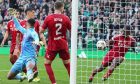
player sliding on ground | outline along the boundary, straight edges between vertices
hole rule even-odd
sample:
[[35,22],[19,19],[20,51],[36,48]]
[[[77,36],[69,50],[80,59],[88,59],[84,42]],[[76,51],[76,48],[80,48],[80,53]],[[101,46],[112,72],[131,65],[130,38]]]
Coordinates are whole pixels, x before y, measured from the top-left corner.
[[23,28],[15,17],[13,18],[14,22],[14,23],[17,29],[18,30],[24,35],[23,38],[21,49],[21,51],[20,55],[18,59],[12,67],[8,74],[7,78],[10,80],[14,79],[18,79],[18,80],[22,81],[26,78],[24,77],[19,75],[18,73],[23,71],[21,70],[24,68],[26,68],[27,72],[27,78],[29,82],[33,82],[31,81],[37,76],[38,72],[33,72],[33,68],[34,68],[36,64],[36,59],[37,61],[36,56],[37,56],[36,51],[36,47],[39,43],[39,38],[37,33],[34,29],[35,20],[33,19],[31,19],[27,20],[27,29]]
[[[71,24],[70,19],[66,16],[62,14],[64,10],[64,4],[61,2],[56,2],[55,5],[55,10],[54,14],[47,16],[44,21],[42,28],[40,32],[40,37],[44,43],[47,48],[45,57],[46,59],[45,63],[45,67],[52,84],[56,84],[56,82],[54,74],[51,66],[52,62],[55,58],[58,53],[61,59],[62,59],[65,66],[67,70],[69,75],[70,75],[70,56],[68,47],[68,43],[66,37],[67,30],[71,31]],[[44,37],[43,33],[47,28],[48,30],[48,46],[46,45],[46,41]]]
[[[27,24],[27,20],[32,18],[33,20],[35,17],[35,10],[32,8],[28,8],[25,10],[26,18],[20,22],[21,26],[25,28],[27,27],[26,22]],[[38,20],[35,20],[35,22],[34,26],[35,30],[39,36],[39,31],[40,25]],[[37,76],[33,81],[35,82],[39,82],[40,80],[41,79]],[[22,33],[19,33],[20,41],[20,43],[23,39],[23,37]],[[40,47],[38,44],[37,48],[37,52],[36,50],[37,54],[37,56],[40,48]],[[38,71],[37,66],[38,65],[36,65],[33,70],[34,71]],[[24,73],[26,73],[26,69],[24,69]]]
[[131,31],[132,31],[130,26],[125,26],[123,34],[118,35],[113,37],[110,41],[110,50],[106,55],[103,60],[101,66],[97,69],[93,70],[93,71],[89,79],[89,82],[92,82],[94,78],[95,75],[99,72],[103,71],[106,67],[110,66],[106,74],[104,75],[102,80],[104,81],[108,79],[111,75],[117,66],[118,66],[123,62],[124,58],[125,55],[129,48],[132,47],[132,48],[135,53],[135,43],[136,43],[135,39],[131,36],[130,37]]

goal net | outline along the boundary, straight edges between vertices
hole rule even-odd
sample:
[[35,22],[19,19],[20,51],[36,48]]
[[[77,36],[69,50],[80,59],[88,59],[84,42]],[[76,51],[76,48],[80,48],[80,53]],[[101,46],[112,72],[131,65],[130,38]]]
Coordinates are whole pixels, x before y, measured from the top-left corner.
[[[105,75],[108,70],[109,66],[104,70],[96,75],[95,76],[91,84],[140,84],[140,53],[139,55],[140,49],[140,21],[140,0],[79,0],[78,3],[78,27],[77,32],[78,30],[77,37],[77,46],[78,44],[77,51],[77,63],[76,80],[76,84],[89,84],[89,78],[93,70],[94,70],[99,67],[100,67],[101,64],[103,59],[109,50],[108,46],[104,51],[102,50],[98,50],[96,46],[96,44],[99,40],[103,40],[107,43],[112,37],[121,33],[123,28],[124,28],[124,25],[130,25],[134,31],[135,32],[131,32],[131,36],[132,36],[137,40],[136,44],[137,46],[135,47],[137,54],[133,52],[131,48],[130,47],[128,51],[125,55],[125,60],[120,64],[121,65],[116,67],[112,75],[106,81],[102,81],[102,77]],[[74,16],[75,12],[71,14]],[[73,60],[70,61],[73,62]],[[74,33],[76,32],[71,32]]]

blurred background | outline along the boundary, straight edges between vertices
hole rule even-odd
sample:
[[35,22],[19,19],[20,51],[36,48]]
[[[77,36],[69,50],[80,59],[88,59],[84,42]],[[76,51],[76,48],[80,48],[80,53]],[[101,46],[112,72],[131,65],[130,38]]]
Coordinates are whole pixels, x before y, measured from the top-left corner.
[[[89,46],[94,47],[96,42],[101,39],[108,40],[113,36],[120,33],[125,23],[132,26],[132,30],[134,30],[136,31],[132,33],[135,37],[138,42],[140,42],[140,0],[79,0],[79,19],[78,38],[78,47],[81,48],[87,48],[89,44]],[[2,40],[5,32],[6,30],[6,25],[9,20],[11,20],[11,16],[7,13],[7,8],[8,10],[9,6],[18,8],[20,11],[20,18],[21,20],[25,18],[24,10],[29,7],[35,8],[35,13],[36,19],[38,19],[40,23],[41,24],[42,24],[45,17],[49,14],[53,13],[54,9],[53,6],[56,0],[2,0],[0,3],[0,13],[3,20],[0,25],[0,44]],[[71,0],[62,0],[65,4],[65,9],[64,14],[68,15],[71,19]],[[11,42],[7,42],[11,39],[10,37],[7,41],[6,45]]]

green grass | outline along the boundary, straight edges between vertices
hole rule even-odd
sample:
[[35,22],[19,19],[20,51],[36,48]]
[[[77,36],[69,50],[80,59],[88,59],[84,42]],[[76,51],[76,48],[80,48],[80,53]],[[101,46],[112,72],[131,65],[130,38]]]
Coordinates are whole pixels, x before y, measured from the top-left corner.
[[[6,75],[7,77],[7,74],[11,67],[12,66],[9,61],[9,57],[8,56],[0,55],[0,77],[1,81],[0,79],[0,84],[26,84],[28,83],[27,80],[26,80],[21,83],[16,80],[7,80]],[[54,62],[52,66],[53,66],[54,73],[55,73],[58,84],[69,84],[69,78],[65,69],[60,59],[56,58],[56,60]],[[45,70],[44,63],[44,57],[38,57],[38,64],[39,72],[39,76],[41,79],[42,80],[38,83],[29,83],[32,84],[51,84],[47,74]]]
[[[93,82],[95,84],[140,84],[140,61],[138,60],[125,60],[114,72],[110,78],[110,79],[104,82],[101,81],[101,79],[107,69],[104,71],[95,76],[95,78]],[[77,84],[88,84],[88,78],[91,73],[92,69],[94,69],[101,64],[101,59],[97,59],[93,58],[95,59],[78,59],[77,79]],[[26,84],[28,83],[27,80],[21,83],[15,80],[7,80],[6,78],[7,74],[11,67],[11,65],[9,61],[9,57],[8,56],[0,55],[0,84]],[[60,59],[56,58],[52,65],[53,67],[54,72],[56,76],[57,84],[69,84],[69,78],[65,69]],[[46,73],[44,66],[44,59],[43,57],[39,57],[38,59],[39,75],[40,79],[41,77],[41,81],[39,83],[35,83],[33,82],[30,84],[51,84],[47,74]]]

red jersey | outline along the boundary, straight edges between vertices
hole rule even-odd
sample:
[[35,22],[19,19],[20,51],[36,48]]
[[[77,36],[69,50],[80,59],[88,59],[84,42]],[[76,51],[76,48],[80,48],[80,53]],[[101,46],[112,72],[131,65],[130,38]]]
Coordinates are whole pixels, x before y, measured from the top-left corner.
[[54,14],[47,16],[44,21],[42,28],[45,29],[49,28],[48,29],[48,49],[54,51],[56,51],[64,49],[68,49],[68,45],[66,37],[67,30],[71,31],[71,23],[70,19],[66,16],[62,14]]
[[11,43],[11,45],[16,45],[16,38],[18,31],[15,27],[13,20],[10,20],[7,25],[7,30],[10,34],[12,38]]
[[124,56],[125,54],[128,50],[128,49],[134,45],[136,41],[133,37],[129,36],[130,37],[126,37],[122,35],[118,35],[112,38],[113,42],[114,40],[113,48],[110,50],[108,55],[113,56]]
[[[40,26],[39,21],[36,20],[34,27],[36,32],[39,34],[39,30]],[[26,28],[26,24],[27,20],[22,20],[20,23],[23,28]],[[23,37],[23,36],[20,32],[20,41],[22,41]]]

